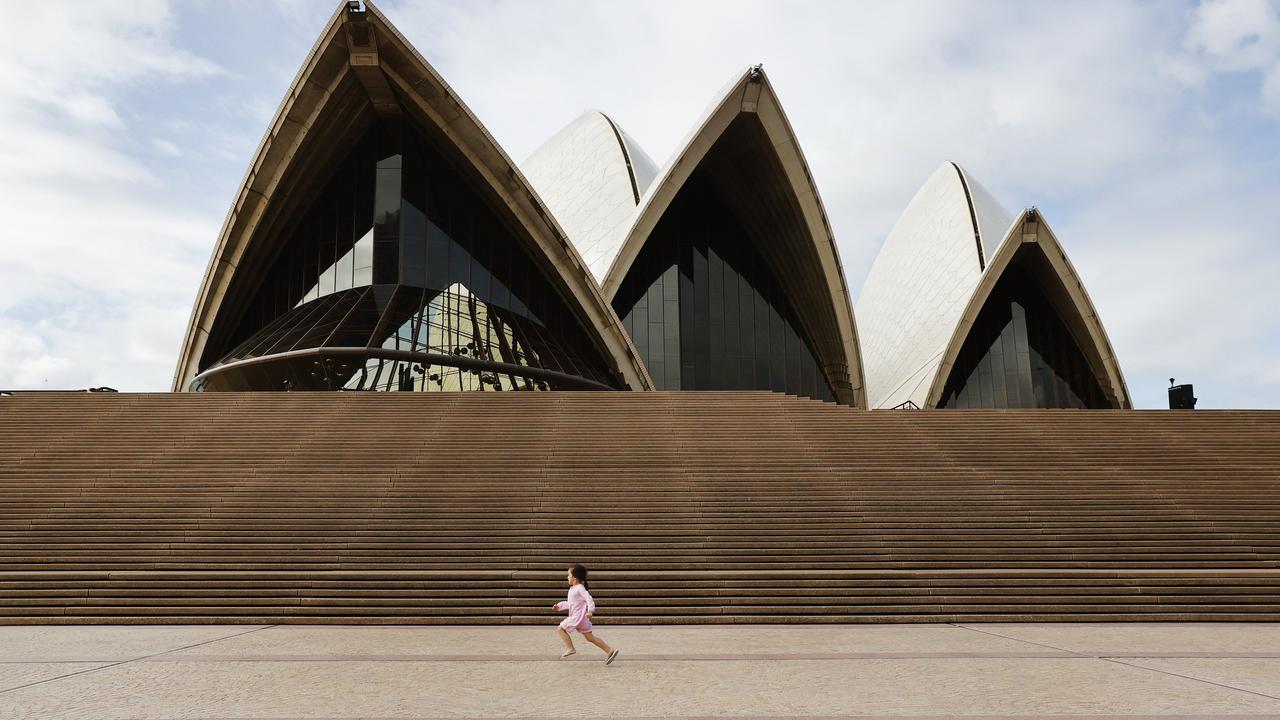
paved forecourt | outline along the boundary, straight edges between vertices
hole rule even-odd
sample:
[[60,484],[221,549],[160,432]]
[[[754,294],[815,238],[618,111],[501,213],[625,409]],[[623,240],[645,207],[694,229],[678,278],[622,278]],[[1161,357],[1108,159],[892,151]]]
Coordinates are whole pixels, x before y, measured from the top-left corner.
[[0,627],[0,718],[285,718],[818,717],[1018,717],[1101,718],[1280,717],[1280,624],[1010,624],[841,626],[601,626],[598,633],[623,651],[619,661],[606,668],[597,650],[581,642],[575,659],[559,661],[559,643],[549,627],[162,626]]

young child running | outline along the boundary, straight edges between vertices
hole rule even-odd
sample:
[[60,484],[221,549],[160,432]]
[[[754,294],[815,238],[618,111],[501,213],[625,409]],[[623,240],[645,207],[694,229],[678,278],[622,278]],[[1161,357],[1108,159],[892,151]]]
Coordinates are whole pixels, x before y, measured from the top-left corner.
[[568,616],[559,623],[558,634],[566,649],[561,658],[567,658],[577,653],[569,632],[576,630],[581,633],[584,639],[596,646],[606,653],[605,665],[610,664],[617,658],[619,651],[593,635],[591,619],[595,609],[595,603],[588,590],[587,578],[589,570],[580,564],[573,564],[568,569],[566,579],[570,587],[566,601],[558,602],[553,607],[556,611],[568,611]]

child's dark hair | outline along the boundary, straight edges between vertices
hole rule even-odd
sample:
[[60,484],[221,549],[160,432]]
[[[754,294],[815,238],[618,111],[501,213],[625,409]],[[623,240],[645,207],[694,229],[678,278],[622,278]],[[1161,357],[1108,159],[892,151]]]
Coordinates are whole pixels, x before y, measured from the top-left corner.
[[584,566],[575,562],[569,568],[571,575],[582,583],[584,587],[589,590],[589,585],[587,580],[588,576],[588,569]]

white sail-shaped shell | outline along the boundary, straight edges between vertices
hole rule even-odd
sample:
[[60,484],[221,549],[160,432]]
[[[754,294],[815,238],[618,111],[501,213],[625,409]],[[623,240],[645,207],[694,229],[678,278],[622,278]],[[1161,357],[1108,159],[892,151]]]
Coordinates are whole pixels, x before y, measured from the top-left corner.
[[864,283],[857,307],[870,408],[891,408],[907,402],[922,406],[950,337],[983,272],[985,245],[998,243],[1011,223],[1011,215],[982,187],[953,162],[944,162],[920,188],[891,230]]
[[587,111],[558,132],[531,155],[521,166],[521,170],[565,231],[597,281],[601,282],[619,248],[636,207],[657,172],[654,161],[604,112]]
[[1042,252],[1051,275],[1036,280],[1053,286],[1055,296],[1066,297],[1058,312],[1088,362],[1111,407],[1131,407],[1131,401],[1113,351],[1094,308],[1060,244],[1035,211],[1022,211],[1015,220],[982,185],[955,163],[943,162],[914,196],[890,232],[866,280],[857,307],[871,408],[893,408],[908,403],[925,409],[939,406],[948,376],[990,294],[1020,252]]

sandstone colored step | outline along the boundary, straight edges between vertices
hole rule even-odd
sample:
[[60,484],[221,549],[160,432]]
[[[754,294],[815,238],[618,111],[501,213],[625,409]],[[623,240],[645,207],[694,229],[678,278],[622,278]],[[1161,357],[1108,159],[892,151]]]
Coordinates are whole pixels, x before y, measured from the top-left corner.
[[554,617],[542,608],[563,593],[562,567],[573,559],[591,564],[602,623],[1280,620],[1280,413],[1261,411],[998,411],[864,412],[767,392],[698,393],[397,394],[34,394],[0,398],[0,623],[547,623]]

